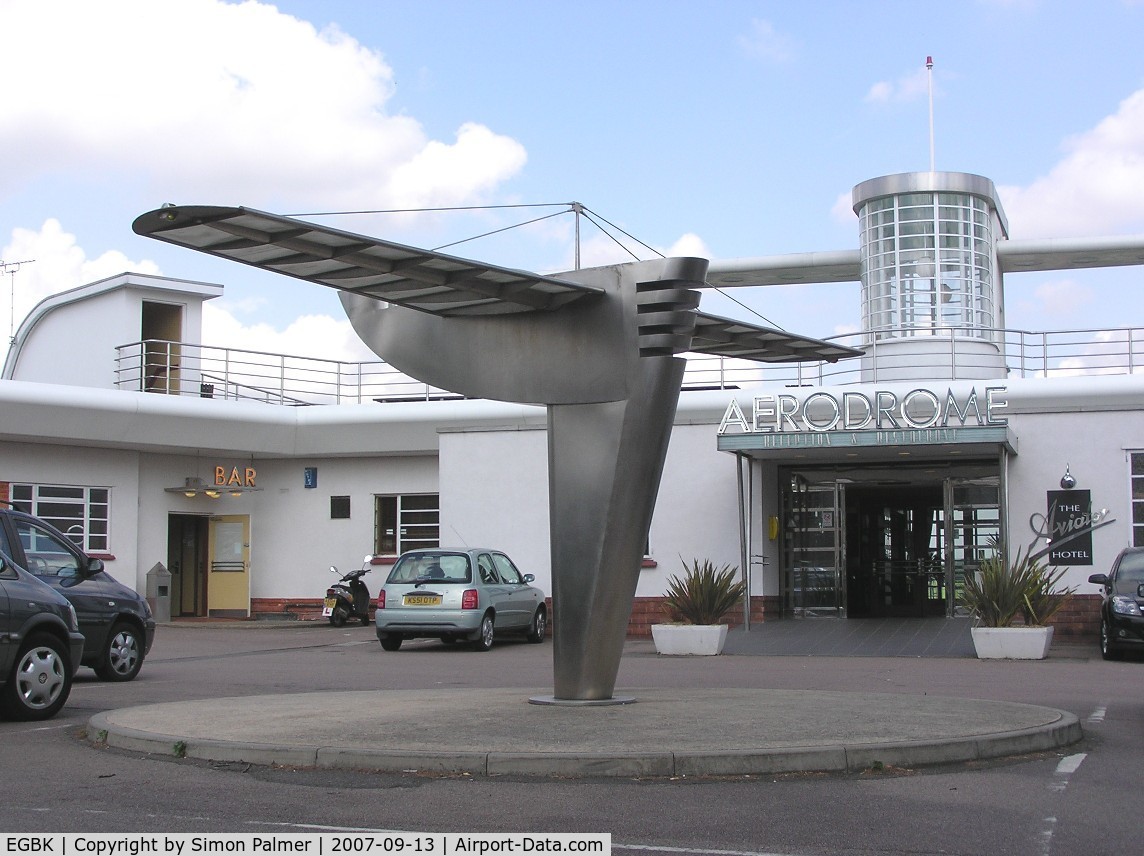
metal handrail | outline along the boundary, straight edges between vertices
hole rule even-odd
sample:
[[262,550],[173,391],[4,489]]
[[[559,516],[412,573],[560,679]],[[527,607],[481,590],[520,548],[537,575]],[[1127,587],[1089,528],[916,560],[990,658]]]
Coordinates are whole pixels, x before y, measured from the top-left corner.
[[[902,366],[893,353],[895,345],[925,343],[935,354],[948,355],[950,379],[981,377],[982,365],[974,364],[970,346],[997,349],[989,364],[1000,368],[999,377],[1040,377],[1134,374],[1138,369],[1144,345],[1144,327],[1047,331],[1004,329],[923,328],[890,332],[862,332],[829,337],[826,341],[860,349],[865,356],[836,363],[769,364],[712,355],[689,355],[683,389],[738,389],[762,384],[788,386],[841,386],[878,381],[882,374]],[[117,346],[115,362],[115,387],[122,389],[229,399],[255,400],[293,406],[325,404],[434,400],[460,397],[411,378],[383,361],[342,361],[148,339]]]

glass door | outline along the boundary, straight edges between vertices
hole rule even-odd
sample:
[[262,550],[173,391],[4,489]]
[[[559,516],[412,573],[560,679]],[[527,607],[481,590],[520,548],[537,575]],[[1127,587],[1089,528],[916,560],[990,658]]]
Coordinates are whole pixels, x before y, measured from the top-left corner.
[[804,617],[827,616],[844,618],[846,601],[841,540],[842,523],[841,516],[843,485],[834,481],[814,484],[795,472],[783,486],[783,534],[782,611],[785,616]]
[[962,479],[954,478],[946,480],[946,505],[949,510],[946,529],[946,569],[947,615],[964,615],[965,611],[959,605],[965,574],[975,572],[983,560],[994,554],[1001,535],[1000,482],[999,476],[975,479]]

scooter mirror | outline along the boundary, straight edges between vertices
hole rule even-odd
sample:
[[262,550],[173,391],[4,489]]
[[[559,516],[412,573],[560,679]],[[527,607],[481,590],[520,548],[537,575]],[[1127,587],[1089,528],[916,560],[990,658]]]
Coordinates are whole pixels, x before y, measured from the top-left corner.
[[364,556],[363,560],[363,564],[367,564],[372,562],[373,555],[369,554],[368,554]]
[[340,573],[339,572],[336,566],[331,565],[330,568],[330,572],[336,574]]

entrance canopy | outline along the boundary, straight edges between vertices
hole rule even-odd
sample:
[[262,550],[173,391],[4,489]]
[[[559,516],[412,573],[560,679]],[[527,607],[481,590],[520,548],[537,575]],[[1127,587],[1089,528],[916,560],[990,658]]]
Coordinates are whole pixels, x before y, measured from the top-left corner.
[[825,463],[829,464],[932,460],[953,464],[960,460],[995,458],[1000,454],[1015,455],[1017,451],[1017,437],[1009,426],[960,426],[940,428],[899,428],[883,430],[726,433],[717,437],[717,449],[760,460],[771,460],[790,464]]

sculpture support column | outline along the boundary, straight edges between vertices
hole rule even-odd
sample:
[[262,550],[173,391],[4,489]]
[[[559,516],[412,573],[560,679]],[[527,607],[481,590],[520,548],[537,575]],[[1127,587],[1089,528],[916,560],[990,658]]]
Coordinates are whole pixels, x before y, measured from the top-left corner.
[[593,404],[550,405],[548,421],[549,470],[554,621],[554,697],[559,700],[604,700],[612,697],[662,471],[686,360],[670,357],[646,357],[636,362],[628,400]]

